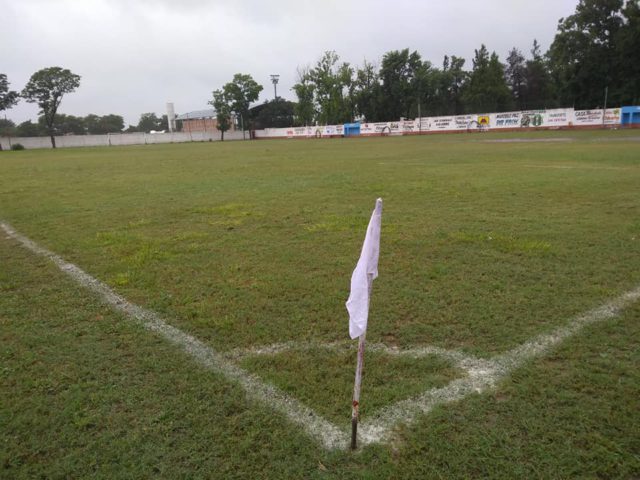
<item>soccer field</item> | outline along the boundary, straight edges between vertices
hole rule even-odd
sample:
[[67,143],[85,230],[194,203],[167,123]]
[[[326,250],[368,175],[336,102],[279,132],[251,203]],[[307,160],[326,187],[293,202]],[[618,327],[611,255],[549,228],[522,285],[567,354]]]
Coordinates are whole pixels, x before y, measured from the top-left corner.
[[[492,477],[499,478],[640,477],[640,371],[640,137],[637,131],[505,133],[332,140],[226,142],[0,153],[0,415],[2,478],[64,477],[261,478],[385,478]],[[375,198],[384,198],[379,277],[374,283],[361,402],[362,445],[355,453],[347,450],[357,342],[348,340],[348,318],[344,304]]]

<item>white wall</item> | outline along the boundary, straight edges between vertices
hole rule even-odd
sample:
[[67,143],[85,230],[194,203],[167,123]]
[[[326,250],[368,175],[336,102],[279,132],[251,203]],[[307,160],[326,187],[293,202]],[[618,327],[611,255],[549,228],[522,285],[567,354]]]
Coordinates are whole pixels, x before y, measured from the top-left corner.
[[[152,134],[142,133],[131,133],[96,135],[77,135],[55,136],[56,146],[61,148],[74,147],[109,146],[191,142],[210,141],[220,141],[220,131],[215,132],[181,132]],[[27,149],[51,148],[51,142],[49,137],[0,137],[0,144],[4,150],[8,150],[12,144],[20,143]],[[224,136],[225,140],[243,140],[243,131],[227,131]],[[245,132],[245,137],[249,140],[249,132]]]

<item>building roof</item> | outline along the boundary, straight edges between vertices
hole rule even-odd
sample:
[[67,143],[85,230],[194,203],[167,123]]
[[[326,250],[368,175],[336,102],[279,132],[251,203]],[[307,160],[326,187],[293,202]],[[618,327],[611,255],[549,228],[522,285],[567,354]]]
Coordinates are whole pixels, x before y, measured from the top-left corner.
[[198,110],[179,115],[176,119],[179,120],[197,119],[212,118],[216,117],[216,113],[214,109],[207,109],[203,110]]

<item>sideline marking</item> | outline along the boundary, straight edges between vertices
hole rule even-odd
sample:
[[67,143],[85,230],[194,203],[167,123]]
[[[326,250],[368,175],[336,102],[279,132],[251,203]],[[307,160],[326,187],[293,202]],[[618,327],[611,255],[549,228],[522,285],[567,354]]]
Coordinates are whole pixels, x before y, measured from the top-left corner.
[[0,225],[7,235],[20,243],[31,252],[49,259],[62,271],[82,286],[97,294],[106,304],[132,318],[146,329],[157,333],[195,359],[199,364],[208,369],[217,372],[238,383],[245,391],[248,398],[258,400],[284,415],[293,423],[304,429],[310,437],[315,439],[327,449],[347,447],[349,439],[347,434],[302,403],[273,386],[264,382],[258,377],[228,361],[220,354],[194,337],[166,323],[157,313],[131,303],[113,291],[105,284],[91,276],[75,265],[66,261],[56,254],[40,246],[28,238],[18,233],[8,224],[0,222]]
[[[310,437],[316,440],[326,449],[345,448],[349,445],[349,433],[323,418],[310,408],[273,386],[264,382],[257,376],[235,365],[232,361],[250,355],[273,354],[292,349],[328,348],[332,349],[345,348],[346,342],[338,342],[327,344],[299,343],[291,342],[222,353],[217,352],[194,337],[168,324],[156,313],[129,302],[108,287],[76,266],[17,232],[8,224],[0,223],[6,234],[34,253],[49,259],[62,271],[78,283],[101,297],[103,301],[149,330],[157,333],[195,359],[197,363],[238,383],[245,391],[247,397],[258,400],[284,415],[293,423],[303,428]],[[429,346],[420,347],[404,350],[379,344],[372,344],[373,349],[394,355],[407,355],[420,358],[426,355],[437,355],[445,357],[467,372],[467,376],[452,381],[446,386],[427,390],[422,393],[371,413],[360,423],[359,436],[361,445],[391,441],[394,428],[400,424],[411,425],[418,415],[427,413],[435,406],[460,400],[473,393],[481,393],[495,386],[497,382],[527,361],[541,355],[589,325],[616,317],[623,309],[640,300],[640,286],[633,289],[598,307],[571,319],[566,325],[536,336],[518,347],[489,359],[482,359],[464,354],[458,351]]]

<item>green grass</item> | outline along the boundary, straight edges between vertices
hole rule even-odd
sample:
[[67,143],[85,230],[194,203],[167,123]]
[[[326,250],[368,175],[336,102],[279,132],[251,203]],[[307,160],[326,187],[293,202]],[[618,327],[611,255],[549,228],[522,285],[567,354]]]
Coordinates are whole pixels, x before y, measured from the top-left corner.
[[[0,219],[104,281],[129,300],[159,312],[172,323],[221,351],[288,341],[330,342],[347,338],[347,321],[344,302],[375,197],[385,199],[379,279],[375,283],[368,340],[402,348],[430,344],[491,358],[640,283],[640,151],[637,131],[464,135],[320,141],[275,141],[4,152],[0,156]],[[403,441],[369,447],[355,455],[345,452],[326,453],[267,407],[248,404],[238,386],[199,368],[173,348],[109,311],[44,261],[33,257],[3,235],[0,239],[0,384],[1,478],[65,477],[332,477],[639,477],[640,446],[633,426],[639,424],[638,307],[605,326],[595,326],[561,346],[555,353],[513,373],[496,391],[441,408],[398,432]],[[348,425],[353,363],[348,354],[316,351],[246,359],[246,366],[334,420]],[[441,385],[458,373],[439,359],[399,360],[371,354],[363,390],[363,415],[429,386]],[[572,137],[572,143],[485,143],[484,139]]]

